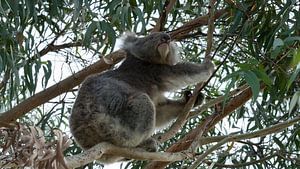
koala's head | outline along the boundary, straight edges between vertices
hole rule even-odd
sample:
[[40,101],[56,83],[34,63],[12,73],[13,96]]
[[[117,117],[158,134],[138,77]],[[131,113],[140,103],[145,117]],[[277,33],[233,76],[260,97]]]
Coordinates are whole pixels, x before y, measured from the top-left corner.
[[171,41],[171,38],[169,34],[161,32],[156,32],[144,37],[136,37],[136,35],[131,33],[124,36],[124,40],[122,48],[127,50],[136,57],[142,60],[153,63],[158,64],[162,64],[175,65],[180,59],[178,53],[177,47],[175,43]]

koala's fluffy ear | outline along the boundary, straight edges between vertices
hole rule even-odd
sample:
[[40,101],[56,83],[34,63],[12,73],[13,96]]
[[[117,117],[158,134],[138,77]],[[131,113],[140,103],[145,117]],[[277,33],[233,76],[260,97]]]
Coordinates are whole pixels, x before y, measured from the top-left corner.
[[131,32],[126,32],[125,34],[121,36],[120,40],[122,41],[122,48],[129,49],[131,48],[138,39],[138,38],[135,33]]
[[130,51],[132,50],[132,47],[133,49],[137,40],[138,42],[138,38],[135,33],[131,32],[127,32],[125,33],[120,37],[121,45],[120,45],[122,49],[126,49]]
[[121,39],[126,43],[132,43],[136,41],[138,39],[135,33],[131,32],[127,32],[123,35],[122,35]]

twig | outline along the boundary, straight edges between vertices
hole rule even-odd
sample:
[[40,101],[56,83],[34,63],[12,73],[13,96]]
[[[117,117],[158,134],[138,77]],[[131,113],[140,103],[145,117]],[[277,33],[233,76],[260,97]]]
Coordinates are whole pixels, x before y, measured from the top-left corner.
[[67,43],[59,45],[55,45],[51,43],[48,45],[47,46],[47,47],[43,49],[39,52],[38,51],[38,56],[40,57],[45,55],[50,52],[54,51],[58,51],[58,50],[66,48],[75,47],[82,46],[82,42],[78,41],[79,42],[75,42]]
[[205,158],[207,156],[214,151],[224,144],[228,142],[231,138],[230,136],[229,136],[225,138],[216,144],[211,147],[198,157],[196,161],[195,161],[193,165],[192,165],[187,169],[196,169],[198,166]]
[[[175,30],[168,32],[173,39],[177,40],[181,40],[187,34],[192,30],[196,29],[194,28],[199,28],[200,26],[207,25],[208,23],[208,15],[204,15],[197,18],[186,23],[182,26]],[[215,20],[221,17],[221,16],[225,16],[229,14],[229,12],[225,9],[221,9],[223,10],[218,10],[215,12],[214,19]]]
[[5,87],[6,84],[10,77],[10,72],[11,72],[9,67],[7,71],[6,71],[2,80],[0,83],[0,90]]
[[[203,90],[204,87],[207,86],[207,85],[210,81],[212,78],[213,77],[215,76],[216,72],[220,69],[223,64],[225,64],[225,63],[230,55],[230,54],[233,49],[233,48],[237,41],[239,37],[239,34],[234,40],[234,41],[231,45],[225,57],[222,61],[221,64],[219,64],[213,73],[210,77],[203,85],[200,89],[200,91]],[[216,53],[216,51],[212,57],[213,58]],[[222,46],[221,45],[223,41],[222,41],[220,45],[218,46]]]
[[[280,123],[254,132],[242,134],[239,134],[231,135],[231,140],[228,141],[237,141],[241,140],[254,138],[258,137],[262,137],[273,133],[277,133],[282,131],[288,127],[300,121],[300,116]],[[199,141],[200,145],[203,145],[208,144],[213,142],[217,142],[224,139],[225,138],[230,136],[230,135],[228,136],[221,136],[213,137],[201,138]]]
[[[269,155],[265,157],[261,158],[258,160],[254,160],[249,162],[245,162],[238,164],[224,164],[214,163],[213,165],[214,167],[229,168],[245,168],[243,167],[247,166],[260,163],[264,162],[274,157],[279,156],[279,154],[277,151],[276,153]],[[203,162],[206,163],[206,164],[211,165],[211,162],[205,161]]]
[[250,86],[246,84],[244,85],[243,85],[232,91],[231,90],[227,96],[223,96],[223,95],[211,100],[200,106],[193,109],[190,113],[189,118],[191,118],[197,116],[201,114],[209,108],[214,106],[222,102],[227,98],[231,98],[237,95],[242,92],[247,88]]
[[167,20],[167,16],[170,12],[173,7],[176,3],[176,0],[166,0],[164,6],[164,8],[157,22],[156,23],[155,27],[153,28],[151,32],[154,32],[163,31],[163,26],[166,22]]
[[211,60],[211,58],[212,60],[211,55],[213,40],[214,24],[214,6],[215,0],[210,0],[208,14],[209,18],[208,19],[208,24],[207,41],[207,47],[205,55],[205,59],[207,60]]
[[[300,121],[300,116],[284,122],[274,125],[270,127],[253,132],[249,133],[241,134],[237,134],[225,136],[218,137],[218,140],[219,142],[200,155],[196,161],[189,169],[193,169],[197,167],[204,159],[205,157],[218,148],[222,145],[228,142],[232,142],[241,140],[254,138],[258,137],[262,137],[270,134],[280,132],[287,128],[287,127],[291,126]],[[207,139],[208,138],[204,138],[199,140],[199,144],[203,145],[205,143],[205,139]]]

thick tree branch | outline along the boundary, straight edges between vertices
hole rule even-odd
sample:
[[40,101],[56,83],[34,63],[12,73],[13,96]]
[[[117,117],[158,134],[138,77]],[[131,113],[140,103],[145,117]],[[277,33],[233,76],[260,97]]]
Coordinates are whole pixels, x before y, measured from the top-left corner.
[[[35,108],[40,105],[61,94],[67,91],[80,84],[88,75],[101,72],[111,67],[111,65],[106,64],[103,59],[102,59],[97,62],[73,75],[50,87],[36,94],[25,100],[7,112],[1,113],[0,118],[0,122],[1,120],[0,126],[2,126],[2,123],[8,123],[13,122],[18,118]],[[116,58],[115,63],[119,61],[126,56],[126,55],[125,51],[120,50],[118,51],[110,54],[106,57],[112,58]]]

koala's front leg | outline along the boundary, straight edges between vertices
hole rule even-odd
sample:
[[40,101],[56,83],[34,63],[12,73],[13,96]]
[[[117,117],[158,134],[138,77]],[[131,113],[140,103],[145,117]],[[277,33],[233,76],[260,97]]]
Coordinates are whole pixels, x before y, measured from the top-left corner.
[[[166,98],[164,101],[158,103],[156,107],[156,128],[162,128],[173,120],[176,119],[183,110],[187,102],[190,98],[191,96],[191,92],[189,91],[185,91],[182,98],[178,100],[171,100]],[[203,103],[204,97],[202,93],[199,93],[194,106],[197,106]]]
[[164,71],[163,77],[164,81],[164,88],[168,89],[169,90],[179,89],[188,85],[192,85],[200,82],[204,82],[208,80],[208,79],[213,73],[215,69],[214,65],[211,61],[207,60],[201,64],[189,63],[190,62],[184,63],[179,63],[175,65],[168,68],[169,70]]

